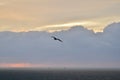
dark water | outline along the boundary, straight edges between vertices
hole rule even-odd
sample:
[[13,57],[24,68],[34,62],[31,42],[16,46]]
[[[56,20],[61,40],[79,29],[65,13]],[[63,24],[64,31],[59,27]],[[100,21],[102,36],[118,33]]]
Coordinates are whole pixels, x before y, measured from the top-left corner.
[[112,71],[108,70],[0,70],[0,80],[120,80],[120,71],[119,71],[115,70],[117,71],[111,70]]

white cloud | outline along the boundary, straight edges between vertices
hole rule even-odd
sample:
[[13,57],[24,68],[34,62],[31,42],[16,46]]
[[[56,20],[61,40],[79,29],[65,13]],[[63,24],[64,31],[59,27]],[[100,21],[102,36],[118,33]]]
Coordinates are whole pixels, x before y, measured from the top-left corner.
[[[84,67],[97,67],[104,68],[102,67],[116,68],[120,68],[120,63],[119,65],[120,59],[119,60],[120,52],[120,27],[120,23],[114,23],[105,28],[103,33],[96,33],[96,34],[92,31],[86,29],[80,26],[76,27],[74,27],[66,31],[56,32],[52,33],[42,32],[23,32],[19,33],[11,32],[0,32],[0,63],[18,63],[43,64],[54,65],[54,67],[59,66],[65,66]],[[56,36],[63,40],[63,43],[56,41],[51,38],[52,35]]]

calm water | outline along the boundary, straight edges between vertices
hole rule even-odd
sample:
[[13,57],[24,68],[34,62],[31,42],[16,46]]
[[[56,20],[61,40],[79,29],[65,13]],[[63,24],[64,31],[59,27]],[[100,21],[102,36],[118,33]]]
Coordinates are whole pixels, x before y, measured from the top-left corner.
[[0,70],[0,80],[120,80],[120,71],[112,71],[104,70],[100,71],[99,69],[99,71],[97,70],[91,71],[93,70]]

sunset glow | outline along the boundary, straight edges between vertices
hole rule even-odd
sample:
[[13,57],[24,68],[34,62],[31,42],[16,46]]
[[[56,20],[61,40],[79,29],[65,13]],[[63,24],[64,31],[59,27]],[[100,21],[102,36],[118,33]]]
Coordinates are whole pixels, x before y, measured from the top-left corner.
[[31,67],[33,65],[26,63],[2,63],[4,64],[0,64],[0,67],[12,67],[16,68],[27,67]]
[[[56,0],[35,0],[37,1],[31,0],[8,0],[0,1],[0,23],[1,21],[0,28],[0,32],[6,31],[19,32],[38,31],[43,31],[52,32],[56,31],[67,30],[72,27],[77,26],[83,26],[86,28],[95,32],[102,32],[106,25],[111,24],[111,23],[120,21],[120,9],[119,11],[120,5],[119,7],[120,1],[118,0],[110,0],[102,1],[104,0],[99,1],[93,0],[89,1],[87,0],[81,1],[83,0],[79,0],[73,1],[75,0],[68,1],[70,0],[65,1],[61,0],[62,1]],[[89,2],[89,6],[88,4]]]

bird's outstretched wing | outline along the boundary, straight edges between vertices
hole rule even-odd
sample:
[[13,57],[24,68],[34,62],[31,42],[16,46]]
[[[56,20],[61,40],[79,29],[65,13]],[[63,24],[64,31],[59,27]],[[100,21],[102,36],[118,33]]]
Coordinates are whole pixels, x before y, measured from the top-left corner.
[[57,39],[58,41],[63,42],[61,39]]

